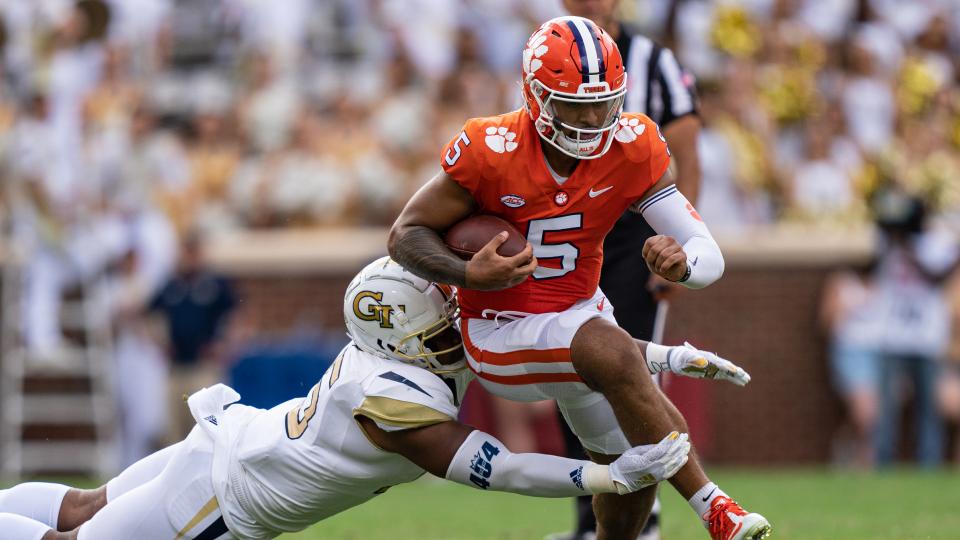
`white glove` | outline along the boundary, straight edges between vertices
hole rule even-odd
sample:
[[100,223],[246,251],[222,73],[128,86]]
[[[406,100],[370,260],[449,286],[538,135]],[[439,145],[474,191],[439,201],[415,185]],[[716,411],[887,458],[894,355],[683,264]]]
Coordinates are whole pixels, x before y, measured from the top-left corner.
[[713,353],[699,350],[686,341],[683,346],[676,346],[668,347],[651,343],[648,345],[646,358],[649,370],[653,373],[668,371],[675,374],[688,377],[727,380],[739,386],[743,386],[750,382],[751,377],[744,369],[729,361],[720,357]]
[[691,446],[686,433],[681,434],[675,431],[668,435],[656,445],[646,445],[634,447],[625,452],[609,466],[609,473],[618,493],[622,495],[633,492],[655,484],[672,477],[687,461]]

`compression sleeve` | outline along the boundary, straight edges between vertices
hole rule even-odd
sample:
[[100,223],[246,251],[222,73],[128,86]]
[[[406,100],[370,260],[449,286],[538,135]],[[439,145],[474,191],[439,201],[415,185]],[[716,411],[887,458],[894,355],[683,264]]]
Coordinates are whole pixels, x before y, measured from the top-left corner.
[[459,449],[448,467],[445,477],[449,480],[484,490],[504,491],[531,496],[548,497],[572,497],[595,493],[616,493],[617,491],[606,465],[600,465],[587,461],[533,453],[512,454],[504,444],[490,434],[475,429],[467,438]]
[[697,289],[706,287],[720,278],[724,270],[724,260],[719,247],[701,218],[692,205],[672,183],[638,205],[637,210],[657,233],[673,237],[680,243],[687,257],[689,275],[680,283],[688,288]]

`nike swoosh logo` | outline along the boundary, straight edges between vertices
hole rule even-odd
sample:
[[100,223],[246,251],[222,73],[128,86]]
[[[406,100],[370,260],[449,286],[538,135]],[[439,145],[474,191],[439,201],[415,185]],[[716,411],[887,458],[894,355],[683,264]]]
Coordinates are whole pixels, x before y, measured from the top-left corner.
[[706,496],[701,500],[705,502],[709,500],[711,496],[716,490],[717,488],[715,487],[709,492],[707,496]]
[[591,188],[588,193],[590,198],[594,198],[602,194],[611,189],[615,186],[609,186],[607,187],[599,190],[595,190]]
[[696,266],[699,258],[697,255],[692,262],[692,266]]

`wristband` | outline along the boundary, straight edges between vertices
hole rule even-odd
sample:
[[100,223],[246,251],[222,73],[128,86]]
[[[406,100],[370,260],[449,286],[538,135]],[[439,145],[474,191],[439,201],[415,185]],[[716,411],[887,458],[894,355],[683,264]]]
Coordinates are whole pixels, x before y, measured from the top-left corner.
[[664,372],[671,372],[669,361],[669,354],[672,347],[657,344],[652,342],[648,342],[644,356],[648,369],[652,375]]
[[607,493],[619,493],[619,489],[612,479],[607,465],[600,465],[593,463],[584,464],[583,477],[584,488],[594,494]]

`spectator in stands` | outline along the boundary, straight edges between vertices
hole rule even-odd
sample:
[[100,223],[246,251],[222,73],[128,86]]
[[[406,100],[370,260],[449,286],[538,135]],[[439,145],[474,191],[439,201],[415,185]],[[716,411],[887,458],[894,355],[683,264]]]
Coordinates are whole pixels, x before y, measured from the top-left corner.
[[186,237],[183,242],[176,272],[151,300],[148,306],[149,311],[159,314],[167,325],[167,348],[171,365],[170,390],[170,440],[180,440],[195,423],[184,403],[183,397],[200,388],[212,385],[222,379],[216,351],[216,346],[225,329],[235,305],[235,296],[232,284],[224,277],[210,269],[203,257],[201,238],[195,234]]
[[852,270],[842,270],[828,277],[821,301],[821,322],[829,337],[830,344],[829,355],[834,386],[843,401],[849,433],[841,433],[835,444],[835,459],[862,469],[869,469],[875,464],[874,441],[878,414],[880,359],[876,344],[882,337],[882,327],[876,313],[875,292],[867,276]]
[[119,252],[118,240],[122,233],[109,212],[97,211],[101,200],[97,186],[88,179],[74,175],[62,176],[62,163],[56,157],[57,150],[56,135],[47,115],[47,98],[39,93],[31,98],[30,113],[20,118],[14,127],[12,148],[11,181],[7,186],[12,203],[14,234],[25,256],[23,313],[26,345],[37,360],[62,361],[64,343],[60,327],[60,309],[63,291],[78,285],[89,285]]
[[113,376],[119,421],[120,443],[120,466],[125,467],[163,447],[168,430],[168,409],[166,405],[168,390],[168,368],[162,352],[150,335],[143,313],[149,290],[138,271],[139,262],[136,249],[130,249],[110,273],[107,290],[110,315],[113,319],[114,340],[113,353],[115,363]]
[[109,136],[114,132],[125,130],[133,112],[141,101],[143,92],[141,84],[132,78],[127,50],[118,46],[108,46],[104,50],[103,72],[99,81],[86,96],[83,103],[83,111],[87,135]]
[[316,111],[303,111],[296,120],[290,142],[253,163],[248,161],[234,191],[248,208],[248,216],[252,223],[273,227],[341,224],[346,220],[354,198],[354,190],[349,173],[339,167],[333,155],[325,153],[323,127]]
[[[222,104],[202,103],[192,123],[187,139],[187,153],[190,164],[191,178],[188,188],[184,193],[185,198],[181,202],[196,221],[186,223],[189,228],[201,227],[205,230],[215,230],[227,226],[231,220],[227,197],[231,181],[240,165],[243,144],[238,136],[236,110]],[[217,92],[211,88],[212,93]]]
[[819,113],[808,119],[805,125],[803,156],[788,175],[787,191],[791,216],[821,223],[828,221],[840,222],[849,217],[855,208],[857,203],[853,174],[858,171],[859,155],[855,147],[844,139],[834,136],[839,130],[834,117],[827,113]]
[[241,128],[253,151],[260,152],[267,152],[278,149],[288,143],[296,117],[300,111],[300,96],[294,78],[280,74],[270,56],[262,53],[253,55],[250,60],[249,89],[240,99],[238,105]]
[[696,209],[718,232],[742,230],[747,227],[770,223],[774,218],[773,208],[767,185],[773,181],[762,141],[743,127],[734,115],[735,109],[729,106],[731,92],[717,80],[699,80],[698,85],[700,111],[704,126],[698,139],[698,148],[702,169],[701,196]]
[[878,224],[882,234],[873,276],[877,294],[876,312],[881,319],[882,331],[879,346],[882,355],[880,377],[880,411],[876,442],[878,465],[889,465],[897,458],[898,450],[900,409],[905,379],[911,379],[916,407],[917,437],[916,457],[923,467],[933,467],[941,464],[944,448],[943,427],[936,400],[936,388],[942,361],[947,352],[951,321],[944,288],[946,281],[957,268],[960,256],[955,240],[928,229],[926,222],[926,207],[922,200],[908,196],[898,189],[886,189],[877,194],[875,206]]
[[889,30],[876,25],[866,25],[857,29],[849,43],[847,51],[850,71],[843,85],[841,100],[847,125],[853,138],[864,152],[871,155],[878,153],[889,145],[893,139],[896,113],[893,89],[884,65],[880,51],[890,40]]
[[[960,272],[951,277],[951,282],[948,287],[950,302],[952,309],[951,341],[943,375],[940,380],[939,395],[940,407],[945,419],[953,428],[955,434],[960,434]],[[955,464],[960,465],[960,436],[955,436],[953,447],[947,455],[947,460],[952,460]]]

